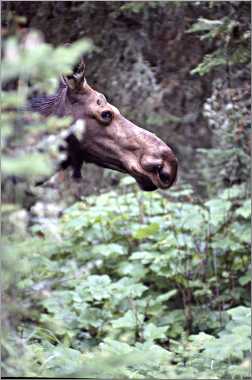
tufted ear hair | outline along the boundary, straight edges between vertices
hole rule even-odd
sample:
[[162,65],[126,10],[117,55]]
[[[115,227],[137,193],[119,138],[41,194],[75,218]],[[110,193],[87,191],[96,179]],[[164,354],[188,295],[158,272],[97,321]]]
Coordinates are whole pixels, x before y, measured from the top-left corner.
[[64,84],[72,90],[77,91],[81,89],[84,85],[86,80],[85,79],[85,63],[82,57],[81,60],[75,65],[73,69],[72,74],[65,76],[67,75],[62,75],[61,78]]

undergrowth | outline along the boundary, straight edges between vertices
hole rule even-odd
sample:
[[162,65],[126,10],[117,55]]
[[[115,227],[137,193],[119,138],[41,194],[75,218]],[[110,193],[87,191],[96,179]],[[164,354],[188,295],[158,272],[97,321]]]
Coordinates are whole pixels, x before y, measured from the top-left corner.
[[[136,190],[133,185],[133,190],[119,196],[117,192],[105,193],[99,196],[91,196],[67,209],[60,220],[57,232],[40,226],[33,226],[30,238],[23,241],[8,242],[4,258],[4,273],[13,275],[3,280],[7,288],[4,296],[15,300],[7,306],[7,313],[18,316],[9,327],[11,331],[4,341],[4,368],[7,374],[13,376],[77,377],[180,378],[190,377],[197,378],[244,378],[249,374],[250,326],[249,287],[250,276],[248,271],[250,235],[249,223],[250,209],[249,201],[244,197],[244,186],[236,186],[219,194],[216,198],[201,204],[196,202],[190,189],[172,191],[169,200],[158,194],[146,194]],[[11,355],[14,345],[19,347],[15,356]]]

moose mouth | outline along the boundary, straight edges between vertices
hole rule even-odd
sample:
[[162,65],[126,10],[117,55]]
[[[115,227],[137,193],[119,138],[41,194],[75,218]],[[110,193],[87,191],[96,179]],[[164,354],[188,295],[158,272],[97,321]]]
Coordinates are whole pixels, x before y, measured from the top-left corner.
[[100,166],[114,170],[130,175],[135,179],[141,190],[146,191],[153,191],[159,189],[157,188],[163,189],[167,189],[171,187],[174,183],[176,179],[176,174],[172,177],[163,177],[162,172],[156,171],[151,173],[147,173],[143,168],[136,170],[136,168],[128,168],[121,164],[113,162],[104,162],[103,164],[99,163],[99,167]]
[[141,190],[146,191],[153,191],[157,189],[158,187],[147,177],[144,178],[142,177],[137,178],[134,176],[138,184],[141,189]]
[[148,175],[134,171],[128,170],[124,167],[121,165],[110,162],[98,163],[98,165],[102,167],[107,168],[118,171],[125,174],[131,175],[135,179],[141,190],[146,191],[153,191],[158,189],[159,188],[166,188],[171,186],[165,186],[165,185],[161,183],[160,179],[158,179],[158,175],[156,175],[157,177],[156,183],[154,183],[153,176],[152,174],[151,179],[149,175]]
[[175,180],[169,183],[165,183],[160,180],[159,175],[156,176],[156,179],[154,183],[154,180],[150,179],[150,177],[136,177],[134,174],[134,177],[136,180],[140,188],[144,191],[153,191],[159,188],[160,189],[167,189],[171,187]]
[[167,189],[171,187],[177,178],[175,176],[172,180],[167,178],[162,178],[162,176],[159,172],[148,174],[150,175],[139,173],[133,172],[135,173],[130,173],[136,180],[140,188],[144,191],[153,191],[158,189]]
[[[108,168],[114,170],[130,175],[135,179],[141,190],[146,191],[153,191],[159,189],[157,188],[163,189],[167,189],[172,186],[176,179],[176,168],[175,171],[175,175],[167,177],[166,175],[165,179],[162,175],[162,172],[156,171],[147,173],[139,164],[139,167],[124,165],[123,163],[111,158],[110,159],[106,158],[103,162],[98,161],[97,157],[94,155],[92,155],[92,160],[86,153],[85,158],[85,162],[91,162],[95,163],[99,166],[104,168]],[[177,165],[175,161],[175,169]]]

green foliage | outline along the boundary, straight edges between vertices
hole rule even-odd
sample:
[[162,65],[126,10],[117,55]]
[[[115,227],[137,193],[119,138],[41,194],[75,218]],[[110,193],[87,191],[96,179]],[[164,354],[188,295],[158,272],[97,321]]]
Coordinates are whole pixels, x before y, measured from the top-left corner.
[[[34,89],[38,89],[48,92],[55,90],[60,75],[69,73],[74,63],[85,53],[91,49],[91,43],[87,40],[80,40],[67,47],[59,47],[55,48],[51,45],[43,42],[42,38],[38,32],[30,31],[21,44],[17,37],[9,37],[3,44],[2,77],[3,86],[8,86],[10,81],[16,80],[18,84],[17,89],[10,91],[6,90],[2,92],[1,134],[2,150],[2,170],[3,178],[12,175],[26,177],[31,183],[40,177],[52,175],[55,165],[51,159],[56,157],[53,147],[49,147],[43,153],[39,153],[30,147],[32,141],[40,141],[43,132],[48,132],[57,133],[59,130],[70,126],[72,120],[68,117],[62,118],[52,117],[46,118],[25,110],[27,98]],[[9,148],[10,144],[14,148],[12,152]],[[28,81],[31,83],[28,88]]]
[[17,77],[23,79],[32,78],[32,80],[43,81],[47,78],[57,77],[61,74],[70,74],[72,66],[80,57],[83,54],[90,51],[92,45],[89,41],[85,40],[78,41],[67,47],[60,46],[56,48],[49,44],[43,42],[37,32],[30,32],[23,46],[19,44],[15,37],[10,37],[4,44],[4,51],[5,57],[2,63],[2,79],[3,83]]
[[[247,268],[249,264],[249,239],[245,232],[249,230],[249,220],[248,201],[239,198],[240,193],[234,190],[230,197],[225,191],[217,198],[201,204],[179,200],[180,191],[176,188],[169,201],[156,193],[129,192],[120,196],[115,192],[105,193],[99,196],[91,196],[67,209],[61,219],[57,239],[40,226],[43,237],[38,237],[34,227],[34,236],[24,241],[17,241],[11,248],[23,266],[15,269],[17,275],[6,280],[6,289],[15,289],[16,296],[23,305],[15,334],[5,339],[6,351],[13,348],[12,339],[20,343],[20,359],[14,362],[10,354],[3,367],[9,375],[39,376],[99,377],[103,376],[137,378],[151,377],[162,378],[184,378],[189,373],[192,378],[202,378],[202,372],[206,378],[241,378],[248,375],[249,333],[249,293],[247,289]],[[10,255],[8,250],[3,259],[5,273],[11,272]],[[22,302],[28,296],[29,302]]]
[[[250,150],[249,137],[251,129],[250,112],[248,108],[249,101],[246,94],[246,91],[242,92],[237,89],[226,89],[222,88],[214,88],[212,97],[208,99],[205,105],[204,113],[213,134],[214,148],[210,149],[198,149],[198,155],[201,160],[201,164],[204,164],[205,170],[200,172],[203,174],[203,182],[208,184],[208,194],[211,195],[224,188],[234,185],[241,185],[241,196],[246,197],[246,192],[249,192],[250,185],[249,184]],[[229,191],[235,191],[236,187],[234,186]]]
[[[202,62],[194,69],[190,72],[193,74],[205,75],[212,70],[220,66],[224,66],[242,64],[248,64],[250,61],[250,30],[240,31],[240,26],[239,22],[228,17],[217,20],[211,20],[200,17],[196,23],[186,32],[191,33],[199,33],[202,41],[206,40],[213,41],[218,40],[218,44],[220,47],[215,49],[213,53],[205,55]],[[236,33],[240,36],[235,37]]]
[[159,8],[171,5],[177,6],[177,2],[173,2],[169,3],[170,2],[150,1],[146,2],[142,1],[137,2],[133,1],[135,2],[127,2],[127,4],[121,5],[119,9],[120,12],[126,13],[130,13],[135,14],[142,13],[146,11],[149,11],[155,8],[159,7]]
[[[214,149],[198,149],[201,166],[200,171],[203,178],[202,183],[207,184],[207,195],[211,196],[226,187],[230,187],[233,185],[239,185],[244,186],[243,191],[243,197],[246,198],[245,193],[249,191],[249,183],[250,151],[249,138],[251,129],[250,96],[250,91],[245,85],[240,87],[236,84],[232,84],[233,79],[239,76],[239,71],[242,67],[245,73],[250,62],[250,31],[247,26],[242,20],[237,18],[233,11],[233,18],[227,16],[223,18],[212,20],[200,17],[198,21],[186,32],[199,34],[201,40],[208,43],[213,48],[213,52],[204,56],[202,61],[197,67],[192,70],[192,74],[206,75],[212,70],[222,66],[226,72],[223,78],[219,78],[213,81],[212,94],[210,98],[205,102],[203,113],[212,132]],[[206,170],[202,170],[203,166]]]
[[225,56],[224,55],[222,50],[218,50],[214,52],[215,53],[205,55],[203,59],[203,62],[199,64],[196,68],[191,71],[191,74],[198,74],[202,76],[206,74],[213,69],[219,66],[223,66],[227,64],[227,61]]
[[[249,377],[250,330],[250,222],[251,208],[246,184],[247,168],[246,133],[242,133],[242,138],[234,141],[237,136],[239,114],[228,111],[229,125],[215,120],[216,138],[220,144],[216,150],[203,151],[205,162],[210,168],[204,180],[209,183],[208,196],[204,202],[195,197],[191,188],[174,188],[167,199],[157,193],[143,193],[136,190],[135,181],[127,177],[123,178],[117,191],[91,196],[67,209],[52,232],[49,226],[34,225],[25,236],[6,236],[2,242],[3,300],[4,304],[2,350],[4,376],[31,377],[148,378],[240,379]],[[2,139],[3,143],[3,176],[14,174],[30,179],[51,171],[50,156],[35,157],[29,152],[19,152],[12,157],[7,148],[9,143],[19,146],[29,145],[29,139],[45,131],[57,131],[68,126],[71,120],[52,117],[46,120],[32,114],[16,111],[24,106],[30,91],[25,81],[30,80],[37,89],[55,89],[55,76],[62,72],[67,73],[73,62],[90,47],[87,41],[75,43],[72,48],[60,47],[56,49],[40,40],[33,33],[22,48],[14,38],[6,41],[3,64],[3,77],[6,83],[11,79],[18,79],[18,91],[3,91]],[[219,21],[200,19],[191,32],[203,33],[203,41],[222,37],[224,42],[221,47],[234,60],[229,49],[229,37],[237,25],[226,18]],[[203,74],[223,63],[222,50],[218,50],[195,71]],[[143,11],[146,4],[130,2],[120,7],[121,11],[137,13]],[[4,204],[4,215],[9,215],[17,209],[18,205]],[[228,173],[230,180],[228,188],[222,184]],[[161,2],[150,2],[147,7],[161,6]],[[41,43],[41,49],[34,49],[34,41]],[[239,171],[234,173],[235,165],[239,157]],[[46,83],[45,79],[51,75],[53,79]]]
[[[38,175],[40,176],[53,174],[50,168],[51,163],[49,159],[42,154],[34,153],[34,154],[27,156],[20,157],[18,160],[15,158],[11,158],[5,157],[2,167],[4,174],[9,175],[14,175],[31,176]],[[34,164],[31,166],[31,162]]]

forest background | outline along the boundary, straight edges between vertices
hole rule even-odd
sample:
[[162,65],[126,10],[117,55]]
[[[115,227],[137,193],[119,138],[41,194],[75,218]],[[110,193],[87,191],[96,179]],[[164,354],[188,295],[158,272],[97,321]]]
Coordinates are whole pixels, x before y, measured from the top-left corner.
[[[2,2],[2,82],[2,215],[3,249],[2,266],[3,306],[2,372],[5,376],[117,378],[191,378],[195,379],[248,378],[250,373],[250,215],[250,143],[251,103],[250,43],[251,3],[246,1],[200,2],[20,2],[6,2]],[[47,142],[69,126],[70,120],[53,118],[43,119],[23,109],[28,97],[36,93],[54,91],[60,74],[69,70],[82,54],[85,58],[88,83],[107,96],[129,120],[155,133],[174,148],[179,160],[179,179],[170,191],[142,192],[130,177],[89,165],[83,167],[83,182],[74,184],[70,173],[64,183],[55,188],[34,185],[41,177],[54,173],[56,148]],[[36,151],[37,141],[45,141],[42,151]],[[69,49],[63,46],[67,43],[73,44]]]

